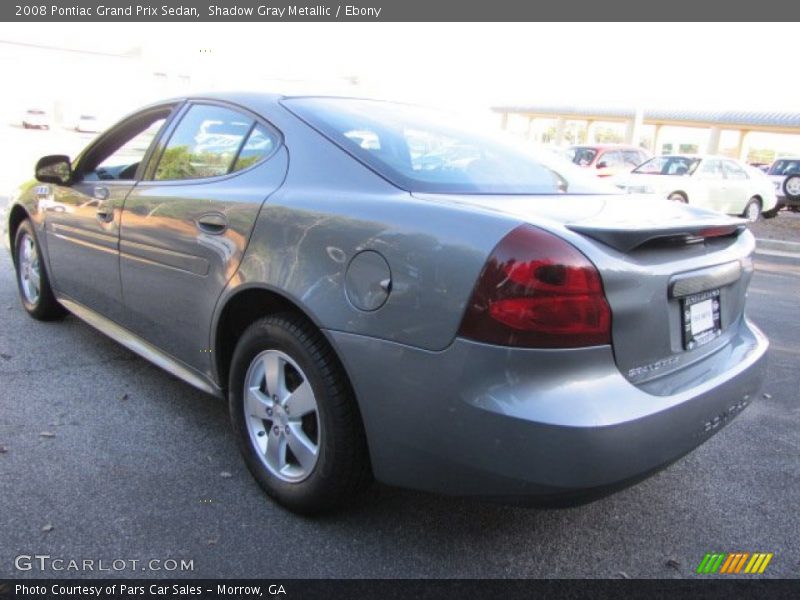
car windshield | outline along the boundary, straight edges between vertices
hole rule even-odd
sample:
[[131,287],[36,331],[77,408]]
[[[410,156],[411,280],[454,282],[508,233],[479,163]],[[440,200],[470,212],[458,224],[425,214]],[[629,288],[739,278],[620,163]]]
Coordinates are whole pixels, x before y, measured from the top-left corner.
[[538,151],[498,132],[485,132],[445,112],[415,106],[379,101],[336,98],[293,98],[282,101],[288,109],[350,154],[398,187],[413,192],[499,194],[542,194],[565,193],[587,194],[614,193],[611,188],[551,152]]
[[780,160],[776,160],[769,170],[769,175],[779,175],[800,174],[800,160],[796,159],[784,159]]
[[575,147],[567,149],[567,157],[575,164],[581,166],[587,166],[591,164],[596,156],[597,156],[598,150],[594,148],[584,147]]
[[666,175],[692,175],[702,160],[700,158],[677,156],[659,156],[649,160],[637,167],[631,172],[641,174]]

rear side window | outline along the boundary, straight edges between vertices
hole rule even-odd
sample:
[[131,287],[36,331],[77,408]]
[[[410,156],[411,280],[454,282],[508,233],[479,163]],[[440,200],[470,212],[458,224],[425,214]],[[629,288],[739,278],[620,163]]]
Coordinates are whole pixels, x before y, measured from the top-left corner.
[[698,171],[699,176],[706,179],[722,179],[724,175],[723,174],[722,163],[717,160],[705,160],[702,164]]
[[627,150],[623,152],[623,159],[626,166],[635,167],[642,163],[646,160],[645,156],[641,153],[637,151],[633,150]]
[[614,168],[622,166],[622,157],[621,152],[617,151],[607,151],[600,156],[597,162],[597,168]]
[[388,102],[339,98],[293,98],[284,100],[283,104],[308,124],[399,188],[414,192],[495,194],[608,193],[608,189],[583,174],[575,175],[575,168],[551,154],[551,158],[497,134],[480,130],[470,121],[463,121],[446,112],[415,106]]
[[276,143],[276,137],[272,132],[249,117],[228,108],[211,105],[193,105],[183,117],[171,137],[159,161],[154,178],[158,180],[173,180],[196,179],[220,176],[248,167],[271,153]]
[[724,165],[725,177],[732,180],[743,180],[748,178],[746,171],[739,166],[735,163],[730,161],[724,161]]
[[277,141],[275,135],[267,128],[259,124],[254,127],[243,145],[233,166],[232,171],[238,171],[247,168],[272,153]]

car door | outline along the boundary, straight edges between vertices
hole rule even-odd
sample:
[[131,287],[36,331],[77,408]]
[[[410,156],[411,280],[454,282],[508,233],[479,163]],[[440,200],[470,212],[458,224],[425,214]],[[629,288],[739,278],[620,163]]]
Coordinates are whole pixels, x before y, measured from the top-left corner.
[[724,202],[722,202],[720,210],[729,214],[741,214],[750,199],[754,194],[751,182],[747,173],[742,167],[732,160],[722,160],[727,189]]
[[725,179],[721,159],[704,159],[692,176],[693,184],[689,199],[690,203],[714,210],[724,212],[724,208],[727,201],[727,183]]
[[120,266],[123,296],[126,310],[125,324],[131,330],[196,370],[210,374],[209,327],[216,302],[226,284],[236,272],[262,203],[282,184],[288,167],[288,155],[278,131],[255,115],[221,103],[203,101],[187,104],[166,137],[164,147],[151,160],[144,178],[126,198],[121,222],[120,245]]
[[113,320],[120,320],[124,313],[121,291],[119,265],[119,230],[123,202],[134,186],[141,164],[173,109],[173,104],[153,108],[126,119],[94,142],[75,162],[72,183],[68,186],[55,186],[45,206],[45,226],[53,281],[57,292]]

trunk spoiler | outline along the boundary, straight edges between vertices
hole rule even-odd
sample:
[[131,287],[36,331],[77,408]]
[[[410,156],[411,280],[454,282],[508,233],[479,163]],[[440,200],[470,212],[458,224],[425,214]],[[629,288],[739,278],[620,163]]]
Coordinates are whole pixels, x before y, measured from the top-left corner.
[[583,223],[579,222],[566,225],[568,229],[594,239],[625,253],[645,245],[682,245],[702,242],[707,239],[731,236],[736,238],[745,228],[744,220],[721,216],[717,218],[687,219],[684,223],[677,221],[656,226],[648,225],[636,227],[631,223],[616,224],[612,223],[605,224],[595,221]]

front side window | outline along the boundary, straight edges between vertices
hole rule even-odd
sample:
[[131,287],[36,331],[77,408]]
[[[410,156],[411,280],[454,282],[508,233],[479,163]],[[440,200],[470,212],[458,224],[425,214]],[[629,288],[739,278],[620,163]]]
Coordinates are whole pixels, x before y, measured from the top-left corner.
[[171,137],[159,161],[154,178],[158,180],[175,180],[196,179],[221,176],[250,166],[272,151],[275,144],[275,136],[261,125],[255,126],[254,119],[227,108],[211,105],[193,105],[183,117]]
[[284,106],[316,130],[396,186],[412,192],[497,194],[610,193],[610,188],[549,152],[540,152],[496,133],[481,131],[470,121],[463,121],[446,112],[421,107],[388,102],[339,98],[291,98],[283,101]]
[[77,174],[82,179],[87,181],[132,180],[153,141],[158,135],[170,113],[172,107],[167,107],[162,110],[152,111],[125,121],[113,129],[86,152],[85,156],[80,159]]
[[588,147],[576,147],[568,149],[568,158],[575,164],[581,166],[586,166],[591,165],[597,155],[597,149]]

